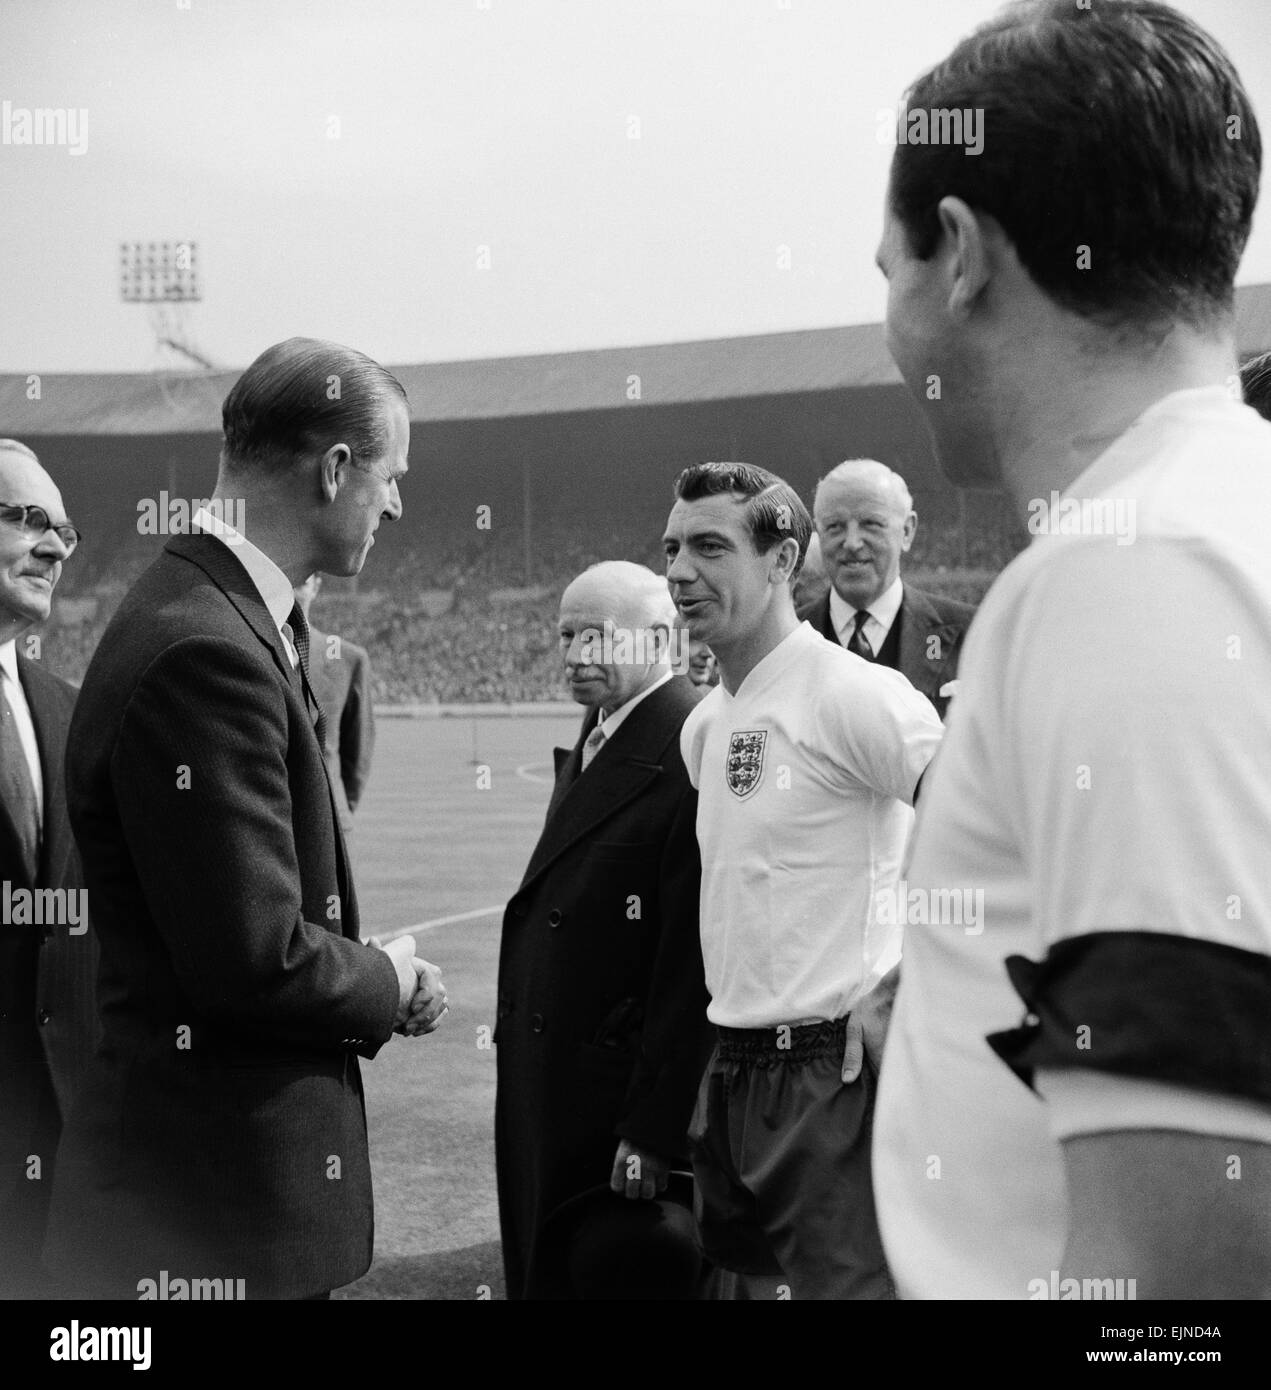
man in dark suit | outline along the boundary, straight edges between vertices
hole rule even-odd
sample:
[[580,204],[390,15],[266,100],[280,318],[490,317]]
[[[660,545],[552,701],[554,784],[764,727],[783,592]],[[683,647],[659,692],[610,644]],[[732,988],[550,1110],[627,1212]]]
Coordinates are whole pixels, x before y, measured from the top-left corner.
[[76,698],[75,688],[43,667],[38,636],[29,631],[49,617],[53,589],[79,537],[67,519],[60,493],[31,450],[17,441],[0,438],[0,1298],[38,1297],[46,1292],[39,1263],[59,1135],[72,1098],[82,1079],[97,1036],[93,991],[96,957],[77,855],[66,813],[63,766],[67,732]]
[[159,1278],[243,1280],[247,1298],[320,1298],[366,1271],[372,1256],[372,1193],[359,1055],[372,1058],[394,1031],[418,1034],[438,1022],[446,1001],[436,970],[417,958],[409,937],[383,950],[360,942],[358,910],[323,755],[321,720],[307,675],[308,629],[291,589],[315,569],[349,576],[360,571],[380,521],[397,519],[410,431],[404,392],[391,374],[358,352],[310,339],[291,339],[262,353],[233,387],[223,407],[224,442],[215,496],[137,582],[107,629],[89,668],[70,730],[67,758],[68,802],[102,945],[98,995],[104,1038],[63,1136],[45,1254],[50,1271],[85,1294],[133,1297]]
[[901,581],[900,556],[911,548],[918,524],[911,497],[902,477],[879,462],[861,459],[841,463],[817,484],[812,513],[830,586],[824,595],[799,606],[798,618],[809,621],[823,636],[870,660],[899,671],[945,715],[950,694],[941,692],[955,680],[961,643],[976,609],[971,605],[936,596]]
[[[364,791],[370,772],[375,733],[370,683],[369,654],[364,648],[338,635],[330,635],[310,627],[310,679],[325,717],[326,739],[325,754],[342,830],[347,837],[353,828],[353,814]],[[321,585],[321,575],[316,573],[293,590],[306,620]]]
[[698,927],[700,862],[695,833],[696,803],[679,750],[679,731],[698,694],[684,676],[674,674],[665,657],[675,617],[664,580],[639,565],[612,561],[583,572],[563,594],[558,631],[571,693],[588,710],[575,748],[556,751],[557,777],[542,834],[504,917],[498,986],[496,1150],[504,1260],[508,1299],[561,1297],[544,1270],[541,1232],[554,1211],[586,1189],[608,1182],[616,1203],[654,1201],[673,1167],[686,1167],[686,1137],[697,1086],[711,1045]]

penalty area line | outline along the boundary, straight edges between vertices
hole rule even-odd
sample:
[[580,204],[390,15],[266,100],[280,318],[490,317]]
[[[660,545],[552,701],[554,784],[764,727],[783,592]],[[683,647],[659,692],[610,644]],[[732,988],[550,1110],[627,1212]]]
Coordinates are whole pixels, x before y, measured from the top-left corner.
[[399,928],[386,933],[378,934],[376,938],[381,945],[385,945],[404,936],[412,935],[455,923],[483,918],[504,912],[505,903],[436,918]]

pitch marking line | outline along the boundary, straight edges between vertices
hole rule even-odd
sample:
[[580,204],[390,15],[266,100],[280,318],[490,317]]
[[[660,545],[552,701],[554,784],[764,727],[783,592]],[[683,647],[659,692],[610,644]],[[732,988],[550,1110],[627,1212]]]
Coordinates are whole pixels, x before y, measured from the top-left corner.
[[406,935],[412,935],[455,923],[478,919],[502,913],[506,904],[501,903],[497,905],[477,909],[462,913],[449,915],[402,927],[386,933],[378,935],[377,939],[383,945]]
[[549,771],[547,775],[543,775],[535,770],[540,769],[552,769],[552,764],[540,762],[533,762],[520,765],[515,770],[515,775],[526,781],[537,784],[554,784],[555,779],[554,772]]

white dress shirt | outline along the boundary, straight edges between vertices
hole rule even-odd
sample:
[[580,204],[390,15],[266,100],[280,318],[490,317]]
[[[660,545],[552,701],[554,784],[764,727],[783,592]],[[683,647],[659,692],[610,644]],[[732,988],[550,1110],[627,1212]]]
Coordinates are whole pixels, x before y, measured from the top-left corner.
[[229,547],[248,572],[281,636],[293,670],[299,663],[289,619],[296,600],[292,585],[283,571],[262,551],[227,522],[200,507],[191,520],[191,532],[201,531],[214,535]]
[[[891,585],[865,610],[870,615],[863,626],[863,634],[876,658],[891,629],[903,601],[903,583],[898,575]],[[855,617],[858,610],[849,605],[831,586],[830,595],[830,619],[841,644],[846,647],[855,627]]]
[[39,750],[29,706],[18,675],[16,647],[16,638],[0,644],[0,682],[14,714],[15,724],[28,766],[35,794],[38,823],[43,827],[43,789]]

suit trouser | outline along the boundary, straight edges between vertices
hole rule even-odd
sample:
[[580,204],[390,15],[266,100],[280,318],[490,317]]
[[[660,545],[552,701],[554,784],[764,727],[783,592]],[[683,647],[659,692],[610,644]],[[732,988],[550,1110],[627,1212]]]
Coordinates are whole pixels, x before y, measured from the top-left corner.
[[876,1075],[867,1063],[856,1081],[844,1084],[841,1077],[847,1018],[830,1023],[762,1030],[723,1029],[703,1079],[689,1135],[697,1188],[697,1215],[704,1254],[723,1268],[750,1275],[782,1275],[795,1299],[889,1299],[895,1296],[885,1262],[875,1212],[870,1165]]

